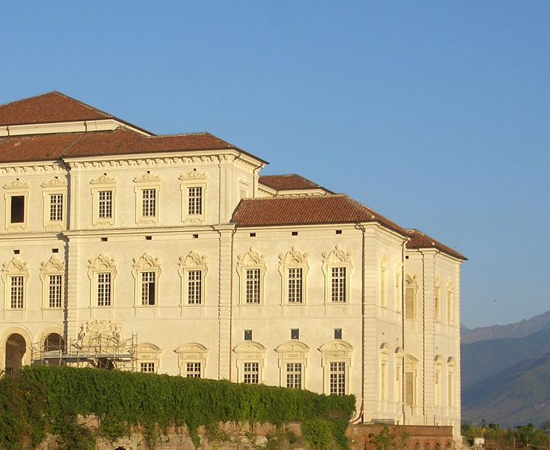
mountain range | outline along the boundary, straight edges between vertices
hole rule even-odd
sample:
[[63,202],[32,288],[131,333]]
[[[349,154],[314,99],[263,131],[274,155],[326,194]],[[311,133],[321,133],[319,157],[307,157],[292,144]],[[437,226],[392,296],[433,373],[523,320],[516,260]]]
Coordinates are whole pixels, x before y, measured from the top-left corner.
[[470,330],[463,328],[464,337],[462,343],[462,415],[464,421],[478,423],[484,419],[488,422],[499,423],[504,426],[514,426],[531,422],[537,424],[550,419],[550,311],[539,316],[510,325],[487,327]]

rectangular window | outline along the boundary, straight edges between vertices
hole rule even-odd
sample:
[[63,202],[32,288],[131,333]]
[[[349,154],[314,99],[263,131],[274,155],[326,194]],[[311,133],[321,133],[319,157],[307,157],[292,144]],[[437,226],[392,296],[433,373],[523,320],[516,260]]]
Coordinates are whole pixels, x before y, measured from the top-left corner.
[[406,311],[405,318],[409,320],[414,320],[415,318],[415,288],[411,286],[406,288],[405,297],[405,305]]
[[143,189],[142,192],[142,217],[156,217],[156,189]]
[[246,304],[260,304],[260,269],[246,269]]
[[186,377],[191,378],[201,378],[201,363],[199,362],[189,362],[187,363],[186,364]]
[[380,399],[383,401],[388,400],[388,366],[385,362],[381,364],[380,373],[381,380],[380,381]]
[[108,273],[97,273],[97,306],[111,306],[111,273],[107,272]]
[[406,400],[406,404],[413,407],[415,400],[414,377],[414,372],[406,372],[405,374],[405,378]]
[[110,190],[106,191],[98,191],[98,217],[108,219],[112,218],[113,204],[113,191]]
[[22,309],[24,306],[24,280],[23,276],[12,276],[11,279],[10,302],[11,309]]
[[329,393],[332,395],[345,395],[345,375],[346,377],[345,368],[345,362],[331,362],[329,367],[330,371],[329,376]]
[[25,219],[25,196],[11,196],[11,216],[10,220],[12,224],[15,223],[24,223]]
[[286,387],[289,388],[302,389],[302,363],[287,363],[286,366]]
[[243,379],[244,383],[249,384],[259,384],[259,362],[244,362],[244,375]]
[[189,187],[188,190],[188,215],[202,215],[202,187]]
[[289,268],[288,271],[288,303],[302,303],[302,289],[303,277],[302,279],[303,272],[303,268]]
[[49,281],[49,308],[61,308],[62,304],[62,275],[49,275],[48,279]]
[[448,374],[447,393],[447,402],[449,407],[453,407],[454,405],[454,400],[453,396],[454,392],[454,376],[453,372]]
[[155,272],[141,272],[141,305],[146,306],[155,305]]
[[140,372],[145,373],[155,373],[155,366],[154,362],[143,362],[141,363],[140,364]]
[[198,270],[189,270],[188,273],[188,304],[201,304],[202,302],[201,294],[202,290],[202,271]]
[[63,194],[52,194],[49,196],[50,202],[50,221],[63,221]]
[[331,280],[332,294],[331,296],[332,302],[346,302],[346,267],[332,267],[331,270]]

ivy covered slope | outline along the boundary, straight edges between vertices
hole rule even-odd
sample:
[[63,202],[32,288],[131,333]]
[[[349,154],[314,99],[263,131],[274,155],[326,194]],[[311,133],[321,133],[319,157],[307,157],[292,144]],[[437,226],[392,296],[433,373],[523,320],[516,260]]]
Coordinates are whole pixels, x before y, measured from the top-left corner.
[[[59,435],[58,442],[61,448],[92,448],[98,434],[113,439],[130,434],[132,427],[139,427],[151,443],[170,426],[186,426],[195,444],[199,445],[198,426],[217,427],[220,422],[270,423],[280,425],[290,422],[301,422],[305,439],[313,449],[327,446],[332,442],[342,449],[347,447],[345,432],[354,410],[355,400],[353,396],[324,396],[305,391],[257,385],[236,384],[231,382],[148,374],[63,367],[38,366],[24,368],[14,376],[3,377],[0,381],[0,448],[21,449],[24,438],[31,439],[31,446],[37,446],[48,434]],[[78,417],[93,415],[99,420],[98,430],[91,430],[79,424]]]

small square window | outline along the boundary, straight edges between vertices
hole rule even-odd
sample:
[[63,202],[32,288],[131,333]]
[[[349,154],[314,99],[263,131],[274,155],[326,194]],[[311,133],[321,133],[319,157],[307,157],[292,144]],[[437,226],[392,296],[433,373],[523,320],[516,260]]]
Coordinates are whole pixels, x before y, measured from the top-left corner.
[[252,232],[254,233],[250,233],[249,236],[252,237],[256,237],[256,233]]
[[298,232],[296,231],[294,231],[290,234],[293,236],[298,236]]
[[19,249],[15,249],[14,252],[14,254],[20,254],[20,250]]
[[342,329],[340,328],[336,328],[338,329],[334,329],[334,339],[341,340],[342,338]]
[[342,230],[335,230],[335,234],[340,235],[342,234]]
[[193,234],[193,238],[196,239],[200,238],[199,237],[199,235],[197,234]]
[[53,248],[52,251],[52,253],[59,253],[59,249],[57,248]]
[[101,237],[101,241],[103,242],[107,242],[108,240],[108,238],[106,237]]
[[299,338],[299,329],[291,329],[291,339],[296,340],[300,339]]
[[244,340],[252,341],[252,330],[245,330],[244,333]]
[[145,236],[145,240],[152,240],[152,236]]

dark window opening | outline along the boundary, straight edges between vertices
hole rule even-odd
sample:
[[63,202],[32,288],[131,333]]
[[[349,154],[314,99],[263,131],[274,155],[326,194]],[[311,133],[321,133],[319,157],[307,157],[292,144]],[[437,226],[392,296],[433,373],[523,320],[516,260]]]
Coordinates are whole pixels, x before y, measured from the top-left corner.
[[290,234],[292,234],[292,236],[298,236],[298,232],[296,231],[294,231]]
[[335,234],[342,234],[342,230],[337,230],[336,229]]
[[296,340],[300,339],[299,338],[299,329],[291,329],[291,339]]
[[11,223],[24,223],[24,218],[25,196],[11,196]]
[[334,329],[334,339],[342,339],[342,329],[338,328],[339,329]]
[[252,339],[252,330],[245,330],[244,333],[244,339],[247,340],[251,341]]
[[145,239],[148,240],[152,240],[152,236],[145,236]]
[[15,249],[14,252],[14,254],[20,254],[20,250],[19,249]]

